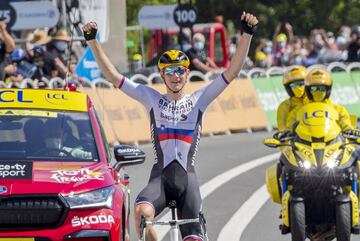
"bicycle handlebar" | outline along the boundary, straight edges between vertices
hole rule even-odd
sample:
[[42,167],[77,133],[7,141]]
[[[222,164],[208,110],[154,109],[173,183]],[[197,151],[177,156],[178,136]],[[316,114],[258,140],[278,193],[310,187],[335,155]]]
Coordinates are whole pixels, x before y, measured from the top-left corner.
[[193,219],[183,219],[177,220],[161,221],[145,221],[146,225],[171,225],[169,226],[177,225],[181,225],[191,223],[199,222],[199,218],[195,218]]

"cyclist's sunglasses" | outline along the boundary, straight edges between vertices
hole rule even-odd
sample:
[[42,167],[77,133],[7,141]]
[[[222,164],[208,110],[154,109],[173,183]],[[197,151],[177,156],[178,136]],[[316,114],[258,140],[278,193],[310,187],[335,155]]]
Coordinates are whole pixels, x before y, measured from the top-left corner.
[[186,68],[182,66],[171,66],[164,68],[164,74],[170,76],[174,75],[176,73],[180,74],[178,75],[182,75],[186,72]]
[[304,85],[304,81],[302,80],[298,80],[300,81],[293,82],[289,84],[290,89],[291,88],[294,88],[299,86],[303,86]]
[[326,86],[310,86],[309,90],[310,88],[310,91],[314,92],[312,91],[323,91],[324,92],[328,90],[328,87]]

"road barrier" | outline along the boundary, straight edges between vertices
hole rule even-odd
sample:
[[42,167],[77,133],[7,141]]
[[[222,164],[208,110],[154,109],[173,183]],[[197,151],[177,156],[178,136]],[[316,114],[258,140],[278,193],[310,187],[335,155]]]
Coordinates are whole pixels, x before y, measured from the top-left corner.
[[[243,71],[239,74],[239,79],[233,81],[230,86],[216,99],[210,104],[205,115],[202,130],[203,134],[227,133],[276,127],[276,111],[279,104],[288,97],[282,83],[282,78],[285,68],[279,67],[274,67],[266,70],[255,68],[247,72]],[[129,97],[104,79],[97,79],[92,82],[83,82],[79,90],[88,94],[93,102],[99,117],[102,121],[109,142],[124,142],[128,143],[145,142],[150,141],[150,127],[148,114],[142,105]],[[352,63],[348,65],[341,63],[332,63],[328,66],[316,65],[307,68],[322,67],[330,71],[334,81],[331,97],[334,102],[345,106],[352,116],[360,116],[360,63]],[[216,73],[208,73],[204,75],[199,72],[193,72],[190,76],[195,76],[205,81],[189,82],[186,86],[185,93],[191,93],[207,84],[216,77]],[[152,84],[158,82],[159,74],[155,73],[150,76],[135,75],[129,79],[133,81],[147,84],[161,93],[167,92],[164,84]],[[15,87],[24,88],[28,87],[37,88],[38,80],[27,79],[17,84],[0,82],[0,88],[8,88]],[[44,84],[51,88],[63,88],[65,81],[59,78],[49,80],[43,79]]]
[[[129,143],[144,142],[150,141],[150,127],[148,114],[143,106],[138,102],[129,97],[120,90],[112,88],[88,88],[84,87],[79,90],[88,94],[92,101],[104,126],[105,132],[109,141],[113,142],[117,141]],[[242,131],[254,128],[267,128],[267,120],[260,103],[257,98],[251,80],[236,80],[231,84],[231,88],[227,88],[217,99],[210,104],[205,115],[203,127],[203,134],[224,133],[232,131]],[[208,83],[206,82],[191,82],[186,85],[186,92],[191,93],[204,86]],[[161,84],[148,85],[161,93],[166,93],[165,85]]]
[[[330,72],[333,79],[333,86],[331,96],[332,102],[345,106],[351,115],[360,116],[360,63],[353,63],[347,66],[342,63],[333,63],[328,66],[318,65],[309,67],[308,69],[312,69],[315,67],[320,67],[327,68],[328,71],[338,71],[336,72]],[[255,87],[258,97],[269,122],[272,127],[277,127],[276,118],[276,114],[277,108],[282,101],[288,98],[288,96],[282,84],[282,77],[280,69],[277,66],[275,72],[270,69],[266,72],[266,76],[262,77],[253,78],[252,81]],[[275,73],[275,75],[271,74]]]

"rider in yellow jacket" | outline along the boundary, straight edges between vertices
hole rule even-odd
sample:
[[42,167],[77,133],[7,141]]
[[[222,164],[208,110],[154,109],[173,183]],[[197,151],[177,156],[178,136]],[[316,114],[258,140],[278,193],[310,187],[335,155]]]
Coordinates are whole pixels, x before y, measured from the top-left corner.
[[308,72],[306,68],[302,66],[296,65],[288,68],[284,75],[283,80],[283,84],[287,92],[290,97],[282,102],[279,106],[277,110],[277,119],[278,131],[280,132],[285,130],[288,117],[290,112],[294,109],[299,107],[303,105],[303,101],[305,96],[304,80]]
[[[347,110],[343,106],[332,103],[330,99],[331,90],[333,82],[331,77],[329,73],[323,69],[319,68],[315,68],[309,72],[305,79],[305,92],[307,96],[304,100],[304,104],[314,102],[318,102],[325,103],[331,105],[336,109],[339,114],[339,119],[338,123],[342,130],[346,131],[350,130],[355,131],[353,125],[352,127],[350,116]],[[301,106],[298,106],[290,112],[286,125],[288,128],[286,129],[292,129],[294,124],[296,124],[296,117],[297,113]]]

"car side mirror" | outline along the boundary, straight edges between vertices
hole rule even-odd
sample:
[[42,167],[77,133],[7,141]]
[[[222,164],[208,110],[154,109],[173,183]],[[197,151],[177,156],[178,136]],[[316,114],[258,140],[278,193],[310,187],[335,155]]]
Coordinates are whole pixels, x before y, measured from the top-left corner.
[[289,146],[289,144],[286,144],[282,143],[278,140],[274,138],[266,138],[265,140],[264,138],[263,144],[271,148],[276,148],[282,146]]
[[145,153],[141,150],[133,146],[129,145],[118,145],[114,147],[114,151],[115,157],[118,163],[120,163],[122,166],[127,165],[134,165],[143,163],[145,160]]

